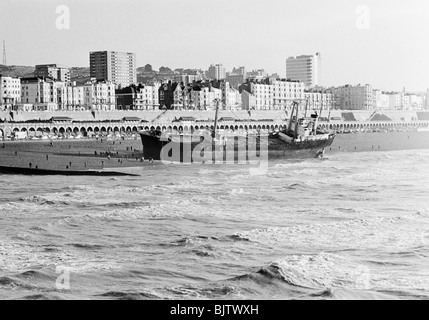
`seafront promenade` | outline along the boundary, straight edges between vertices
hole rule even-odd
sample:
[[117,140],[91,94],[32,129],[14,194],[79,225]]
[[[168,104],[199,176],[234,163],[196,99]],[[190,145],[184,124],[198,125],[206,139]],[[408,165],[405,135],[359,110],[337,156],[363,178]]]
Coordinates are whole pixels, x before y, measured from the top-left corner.
[[[58,135],[73,135],[90,136],[94,134],[123,133],[129,133],[152,129],[165,130],[190,131],[214,127],[214,111],[195,111],[191,110],[177,111],[157,111],[68,111],[46,112],[0,112],[0,138],[6,139],[17,132],[23,132],[30,136],[47,134]],[[345,111],[335,110],[330,112],[330,117],[328,122],[328,111],[322,113],[319,124],[322,128],[339,131],[370,131],[380,129],[390,131],[396,129],[412,129],[429,127],[429,111],[382,111],[378,112],[362,111]],[[235,130],[251,130],[258,129],[274,130],[284,128],[288,123],[288,113],[283,110],[265,111],[234,111],[222,110],[219,116],[218,129]],[[299,116],[303,115],[303,110]]]

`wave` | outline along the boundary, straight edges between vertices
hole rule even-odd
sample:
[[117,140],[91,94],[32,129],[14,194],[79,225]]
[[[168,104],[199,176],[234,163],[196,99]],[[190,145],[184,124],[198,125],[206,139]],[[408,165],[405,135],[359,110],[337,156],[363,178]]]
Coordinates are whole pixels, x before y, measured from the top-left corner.
[[417,215],[410,215],[398,217],[379,217],[349,220],[330,223],[308,224],[282,228],[257,229],[236,233],[230,237],[235,240],[250,241],[277,247],[295,247],[311,249],[317,248],[321,250],[341,250],[342,248],[367,249],[398,251],[427,243],[427,229],[424,224],[418,223],[422,219],[416,220]]
[[100,297],[118,300],[156,300],[161,299],[160,297],[152,293],[142,292],[135,292],[115,291],[111,291],[98,295],[96,295],[96,297]]

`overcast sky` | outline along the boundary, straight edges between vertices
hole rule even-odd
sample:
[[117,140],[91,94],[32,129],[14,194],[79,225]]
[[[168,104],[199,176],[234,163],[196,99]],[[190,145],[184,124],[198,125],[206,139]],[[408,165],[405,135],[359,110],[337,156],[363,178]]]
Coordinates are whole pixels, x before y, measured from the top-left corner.
[[[323,85],[335,85],[368,83],[383,90],[401,90],[404,86],[409,90],[426,90],[429,86],[429,0],[199,0],[0,0],[0,40],[7,40],[8,65],[32,65],[46,63],[56,63],[71,66],[89,66],[89,51],[100,50],[117,50],[137,53],[138,67],[150,63],[157,69],[161,66],[176,68],[201,68],[206,70],[211,63],[223,63],[228,71],[236,66],[246,66],[248,70],[263,68],[270,73],[278,73],[285,77],[285,61],[288,56],[321,52],[323,60]],[[70,9],[70,30],[58,30],[56,24],[58,16],[56,10],[58,5],[67,5]],[[359,6],[367,6],[370,11],[369,26],[366,22],[365,10],[357,12]]]

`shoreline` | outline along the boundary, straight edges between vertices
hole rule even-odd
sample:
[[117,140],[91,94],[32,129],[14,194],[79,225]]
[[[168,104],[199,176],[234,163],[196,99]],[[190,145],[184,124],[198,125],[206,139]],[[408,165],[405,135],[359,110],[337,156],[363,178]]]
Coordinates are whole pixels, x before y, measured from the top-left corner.
[[[0,145],[0,174],[42,175],[87,176],[141,176],[131,169],[161,166],[162,162],[151,162],[142,159],[142,144],[140,139],[110,140],[98,141],[94,139],[70,140],[53,140],[51,146],[51,141],[47,140],[13,141],[6,141]],[[330,155],[348,152],[373,152],[429,149],[429,132],[395,132],[391,133],[376,133],[338,134],[333,145],[326,150],[326,155]]]

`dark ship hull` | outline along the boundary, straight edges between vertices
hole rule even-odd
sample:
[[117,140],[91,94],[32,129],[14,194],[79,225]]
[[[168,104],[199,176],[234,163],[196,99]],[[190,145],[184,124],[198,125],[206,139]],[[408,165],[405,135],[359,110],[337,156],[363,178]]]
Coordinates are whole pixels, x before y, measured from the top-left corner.
[[281,138],[279,134],[269,134],[268,136],[250,135],[237,138],[229,138],[229,142],[217,142],[205,143],[203,148],[202,139],[199,141],[187,141],[186,137],[180,135],[175,139],[163,139],[160,132],[142,132],[141,136],[143,147],[144,158],[147,159],[186,163],[212,161],[218,163],[239,163],[245,161],[249,161],[265,159],[300,159],[315,158],[323,156],[325,148],[331,146],[335,138],[335,134],[327,134],[325,139],[319,139],[299,141],[294,140],[286,141]]

